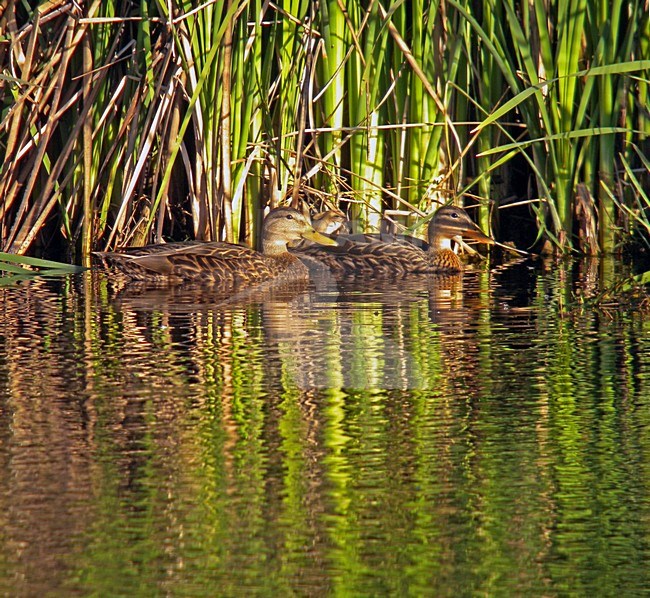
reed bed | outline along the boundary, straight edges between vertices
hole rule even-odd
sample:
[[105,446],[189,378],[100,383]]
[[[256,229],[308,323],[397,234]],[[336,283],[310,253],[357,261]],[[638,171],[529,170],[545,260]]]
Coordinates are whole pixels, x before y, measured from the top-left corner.
[[477,219],[507,242],[513,204],[546,247],[560,252],[615,252],[635,234],[649,237],[650,115],[647,78],[650,71],[649,0],[534,0],[530,3],[454,0],[389,2],[350,0],[232,0],[135,2],[124,0],[80,2],[53,0],[32,9],[11,0],[0,9],[0,153],[0,249],[8,253],[56,256],[87,264],[91,251],[172,239],[217,239],[254,244],[265,206],[306,201],[315,211],[336,205],[346,210],[358,228],[377,227],[382,215],[425,215],[437,204],[454,201],[477,207]]

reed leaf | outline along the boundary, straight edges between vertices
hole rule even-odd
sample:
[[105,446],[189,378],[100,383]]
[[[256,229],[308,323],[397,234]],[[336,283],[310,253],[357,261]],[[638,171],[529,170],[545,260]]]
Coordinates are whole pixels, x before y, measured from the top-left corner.
[[67,264],[51,260],[0,252],[0,270],[15,273],[19,273],[30,272],[21,266],[29,266],[35,272],[39,272],[50,271],[60,273],[78,273],[85,269],[76,265]]

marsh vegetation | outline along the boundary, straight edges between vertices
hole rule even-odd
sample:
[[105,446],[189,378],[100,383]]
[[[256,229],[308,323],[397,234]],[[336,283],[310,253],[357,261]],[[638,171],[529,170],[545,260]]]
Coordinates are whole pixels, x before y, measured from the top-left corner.
[[650,117],[647,76],[650,71],[649,0],[536,0],[530,3],[457,0],[392,2],[285,0],[275,3],[256,0],[141,2],[122,0],[78,2],[56,0],[36,5],[9,1],[0,11],[0,155],[0,248],[14,254],[40,254],[84,262],[92,251],[171,239],[222,239],[254,244],[265,206],[305,200],[314,210],[339,205],[359,227],[373,227],[383,213],[409,226],[437,204],[458,201],[477,208],[474,214],[483,230],[525,248],[536,242],[559,252],[614,252],[630,241],[649,237]]

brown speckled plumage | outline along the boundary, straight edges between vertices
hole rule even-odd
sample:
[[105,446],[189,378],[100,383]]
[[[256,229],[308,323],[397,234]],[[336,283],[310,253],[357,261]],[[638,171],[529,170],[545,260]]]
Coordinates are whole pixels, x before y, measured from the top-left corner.
[[493,243],[492,239],[486,236],[463,209],[451,206],[446,206],[438,210],[430,222],[428,229],[428,246],[424,249],[395,237],[390,243],[369,236],[360,240],[358,236],[350,237],[338,237],[339,246],[334,247],[311,246],[293,251],[313,272],[330,272],[336,275],[355,274],[379,276],[400,275],[415,273],[450,273],[462,270],[462,263],[450,247],[452,239],[457,236],[469,237],[484,243]]
[[118,270],[132,279],[142,281],[209,281],[235,286],[258,283],[273,279],[282,281],[308,278],[308,269],[294,256],[287,252],[287,243],[307,238],[330,244],[334,242],[316,233],[307,219],[299,211],[289,208],[278,208],[271,211],[264,222],[262,233],[263,252],[261,253],[247,247],[221,242],[188,242],[151,245],[139,248],[127,248],[112,252],[96,252],[105,264]]

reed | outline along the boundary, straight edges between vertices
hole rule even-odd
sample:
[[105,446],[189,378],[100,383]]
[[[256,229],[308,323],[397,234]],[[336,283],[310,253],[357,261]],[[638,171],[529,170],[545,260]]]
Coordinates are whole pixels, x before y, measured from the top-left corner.
[[[581,216],[596,220],[599,233],[598,247],[581,246],[585,252],[614,251],[619,221],[615,205],[605,191],[618,176],[615,148],[628,135],[637,136],[631,123],[636,117],[624,103],[636,96],[636,86],[630,80],[649,68],[648,61],[633,60],[640,47],[639,36],[648,27],[647,7],[638,2],[616,2],[613,8],[609,3],[567,0],[554,3],[533,2],[531,11],[519,11],[514,1],[504,3],[506,17],[498,31],[498,43],[486,45],[499,65],[512,99],[497,109],[478,126],[479,130],[502,121],[516,108],[526,126],[527,137],[481,153],[483,157],[517,150],[530,153],[534,166],[532,170],[545,208],[537,211],[538,225],[562,252],[574,249],[574,222],[579,204],[577,190],[581,184],[589,191],[589,210]],[[485,43],[490,39],[489,33],[474,19],[474,30]],[[511,67],[517,64],[520,75]],[[629,119],[622,127],[621,118]]]
[[56,276],[81,273],[84,269],[79,266],[43,259],[0,252],[0,286],[12,284],[19,280],[31,278],[35,276]]
[[[27,4],[9,3],[2,13],[0,137],[1,248],[12,253],[46,253],[65,246],[73,260],[87,262],[91,250],[177,238],[221,239],[254,243],[265,206],[306,199],[316,208],[341,204],[361,228],[376,226],[385,209],[426,213],[436,204],[473,196],[479,205],[482,226],[498,225],[499,208],[513,199],[532,202],[531,226],[558,251],[613,252],[636,226],[643,234],[646,205],[640,209],[634,189],[649,152],[648,79],[650,64],[648,0],[567,0],[493,3],[462,0],[414,0],[390,3],[289,0],[273,3],[239,0],[198,2],[194,0],[134,4],[123,0],[82,3],[59,0],[30,9]],[[509,187],[511,159],[523,156],[532,190]],[[576,230],[596,230],[595,236],[576,234]]]

